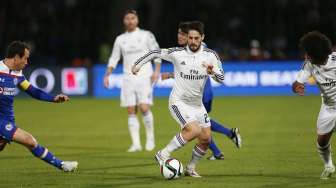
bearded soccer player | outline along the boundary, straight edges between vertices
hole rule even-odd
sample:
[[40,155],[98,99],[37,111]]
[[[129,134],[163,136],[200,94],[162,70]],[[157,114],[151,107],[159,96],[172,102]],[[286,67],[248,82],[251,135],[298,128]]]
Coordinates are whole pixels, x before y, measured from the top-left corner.
[[321,92],[322,102],[317,122],[317,146],[318,152],[324,164],[324,169],[320,177],[322,179],[329,179],[335,171],[335,167],[332,161],[330,140],[332,135],[336,128],[336,76],[335,72],[336,68],[336,53],[332,51],[332,45],[330,39],[320,32],[314,31],[306,34],[300,39],[300,46],[304,53],[305,60],[301,70],[298,75],[297,79],[292,86],[294,92],[302,96],[304,95],[305,87],[304,83],[307,82],[310,77],[314,78]]
[[128,116],[128,126],[130,135],[132,140],[132,144],[128,150],[128,152],[136,152],[142,150],[140,139],[140,124],[136,114],[139,108],[142,114],[143,122],[145,126],[147,138],[145,148],[147,151],[151,151],[155,148],[154,129],[154,119],[150,108],[153,103],[152,91],[153,92],[152,84],[156,82],[160,73],[161,60],[159,59],[154,60],[155,65],[155,69],[154,73],[151,64],[148,64],[140,71],[138,76],[134,76],[131,71],[131,68],[135,61],[145,53],[151,50],[160,48],[153,34],[149,31],[138,28],[139,19],[136,10],[129,10],[125,13],[123,22],[126,30],[127,31],[117,37],[114,43],[113,49],[107,66],[107,70],[104,79],[104,83],[105,87],[109,88],[109,77],[112,73],[121,57],[123,58],[123,77],[120,96],[121,102],[121,106],[127,108]]
[[172,116],[180,125],[181,129],[173,138],[167,146],[158,152],[155,157],[161,166],[166,159],[170,158],[171,153],[182,147],[192,140],[197,139],[198,141],[193,150],[191,161],[187,164],[185,174],[192,177],[201,177],[196,171],[196,166],[200,159],[206,154],[211,138],[210,120],[207,112],[202,102],[202,97],[205,83],[210,75],[218,83],[223,83],[224,79],[224,74],[220,60],[216,52],[205,47],[201,44],[204,38],[204,25],[200,22],[196,21],[189,24],[188,37],[188,45],[185,47],[153,50],[137,60],[132,69],[132,73],[137,74],[141,68],[154,58],[160,58],[171,62],[174,66],[174,74],[175,82],[169,98],[169,109]]
[[29,133],[20,128],[18,128],[15,122],[13,107],[13,104],[16,87],[18,87],[34,98],[39,100],[56,103],[61,103],[69,100],[68,96],[61,94],[54,96],[48,94],[30,84],[23,75],[22,71],[27,64],[30,53],[28,46],[24,43],[19,41],[14,41],[7,48],[6,58],[0,61],[0,151],[4,149],[7,143],[13,141],[24,146],[36,157],[63,171],[68,172],[75,171],[78,165],[78,161],[62,161],[55,156],[46,148],[39,144],[35,138]]
[[[234,128],[230,129],[212,119],[210,120],[211,124],[211,130],[225,135],[233,141],[237,148],[240,148],[242,144],[241,137],[239,133],[239,129],[238,128]],[[203,96],[202,101],[204,106],[208,113],[210,113],[212,109],[212,105],[213,95],[211,83],[210,78],[208,78],[205,84]],[[181,22],[178,26],[178,28],[177,41],[180,46],[185,46],[187,45],[188,35],[188,22]],[[212,160],[224,160],[224,156],[220,149],[217,146],[213,138],[212,136],[212,138],[209,147],[212,152],[212,155],[207,159]],[[162,73],[161,78],[162,76],[162,80],[168,79],[170,78],[174,78],[174,74],[172,73]],[[202,45],[206,46],[204,42]]]

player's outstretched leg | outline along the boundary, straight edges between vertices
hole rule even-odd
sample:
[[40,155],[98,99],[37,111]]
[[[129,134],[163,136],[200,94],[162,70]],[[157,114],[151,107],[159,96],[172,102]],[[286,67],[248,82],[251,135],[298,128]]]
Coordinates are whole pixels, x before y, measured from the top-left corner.
[[212,152],[214,154],[206,159],[210,160],[224,160],[224,156],[223,154],[217,146],[215,142],[214,141],[213,137],[212,136],[211,141],[209,145],[209,148]]
[[177,150],[185,145],[190,141],[197,137],[198,137],[201,132],[201,128],[199,127],[198,123],[194,122],[190,122],[185,125],[181,132],[177,133],[172,139],[166,147],[156,153],[155,158],[158,161],[159,165],[162,165],[164,161],[170,157],[170,155],[172,152]]
[[205,127],[207,128],[202,128],[201,131],[200,135],[198,137],[198,142],[195,146],[192,153],[192,157],[189,163],[187,164],[185,174],[187,176],[195,177],[197,178],[201,177],[196,171],[196,166],[197,164],[203,157],[205,155],[208,148],[209,143],[211,139],[211,131],[210,127]]
[[154,127],[154,120],[153,115],[148,104],[140,104],[140,109],[142,113],[143,117],[143,122],[145,126],[146,132],[146,143],[145,147],[146,151],[152,151],[155,147]]
[[126,151],[129,152],[134,152],[141,151],[142,149],[140,139],[140,124],[136,115],[136,107],[129,107],[127,108],[128,112],[128,125],[130,136],[131,136],[132,144],[128,150]]
[[317,142],[317,146],[319,154],[324,164],[324,169],[320,177],[322,179],[329,179],[331,176],[335,171],[335,167],[332,161],[331,150],[330,138],[332,134],[333,133],[329,133],[325,135],[318,135]]
[[51,152],[49,152],[47,148],[45,148],[37,143],[37,142],[33,136],[27,132],[19,128],[18,128],[14,134],[13,139],[13,141],[23,145],[27,147],[32,153],[35,157],[39,158],[53,166],[57,168],[66,172],[71,172],[76,170],[78,166],[78,162],[76,161],[63,161],[54,156]]
[[234,128],[230,129],[219,123],[214,120],[211,119],[210,121],[211,123],[211,130],[215,132],[221,133],[225,135],[231,139],[238,149],[239,148],[242,146],[242,141],[241,137],[239,133],[239,129],[238,128]]

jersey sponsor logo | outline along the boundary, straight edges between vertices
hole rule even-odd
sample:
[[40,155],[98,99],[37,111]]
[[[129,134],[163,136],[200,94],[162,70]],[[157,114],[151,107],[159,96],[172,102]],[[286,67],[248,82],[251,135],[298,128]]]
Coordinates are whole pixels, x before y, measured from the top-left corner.
[[6,125],[5,128],[7,131],[11,131],[13,129],[13,125],[9,123],[9,124]]
[[17,91],[18,90],[14,87],[15,88],[5,87],[0,87],[0,94],[3,95],[8,96],[12,96],[16,95]]
[[208,78],[208,75],[204,75],[190,74],[185,74],[182,72],[180,72],[180,76],[184,79],[193,80],[200,80]]
[[186,65],[185,61],[183,61],[179,64],[183,65]]

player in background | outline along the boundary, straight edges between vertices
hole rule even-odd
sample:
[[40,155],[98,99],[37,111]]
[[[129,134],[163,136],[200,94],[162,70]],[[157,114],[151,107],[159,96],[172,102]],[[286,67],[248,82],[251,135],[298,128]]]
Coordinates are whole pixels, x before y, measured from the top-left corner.
[[143,122],[145,126],[147,139],[145,149],[149,151],[153,150],[155,146],[154,131],[154,119],[150,107],[153,103],[152,89],[152,85],[156,82],[159,77],[160,73],[161,60],[159,59],[154,60],[156,66],[154,73],[151,64],[148,64],[140,71],[138,76],[134,76],[131,71],[134,62],[144,54],[151,50],[160,48],[153,34],[149,31],[138,28],[138,24],[139,22],[137,12],[134,10],[129,10],[125,13],[123,21],[126,30],[127,31],[116,38],[110,58],[107,67],[106,73],[104,77],[104,85],[107,89],[109,86],[109,77],[112,73],[121,57],[123,58],[123,79],[121,89],[121,106],[127,108],[128,116],[128,126],[130,135],[132,140],[132,144],[128,150],[128,152],[134,152],[142,150],[140,139],[140,124],[137,117],[137,112],[139,107],[143,117]]
[[[229,129],[212,119],[210,120],[211,124],[211,130],[225,135],[233,141],[237,148],[240,148],[242,143],[238,128],[235,128]],[[204,89],[203,98],[202,97],[203,104],[208,113],[210,113],[212,108],[212,105],[213,95],[211,83],[210,78],[206,81]],[[182,47],[187,45],[188,35],[188,22],[181,22],[178,26],[177,42]],[[212,156],[208,157],[209,160],[223,160],[224,156],[220,149],[219,149],[215,143],[215,142],[212,136],[212,138],[209,147],[212,152]],[[165,72],[161,74],[162,81],[170,78],[174,78],[174,73],[171,73]],[[204,43],[202,44],[206,47]]]
[[195,146],[192,153],[192,157],[186,168],[185,175],[193,177],[201,177],[196,171],[196,166],[200,159],[206,154],[211,138],[210,120],[202,101],[202,97],[205,83],[209,75],[217,82],[223,83],[224,79],[224,74],[220,60],[217,53],[203,46],[202,42],[204,38],[204,25],[200,22],[197,21],[189,23],[188,30],[188,45],[185,47],[153,50],[137,60],[133,67],[132,72],[136,74],[150,61],[155,58],[161,58],[174,64],[174,76],[175,80],[173,88],[169,98],[169,109],[172,116],[181,126],[181,131],[177,133],[166,147],[159,151],[155,157],[161,166],[164,161],[170,157],[171,152],[175,151],[194,139],[198,139],[198,142]]
[[13,141],[26,147],[36,157],[63,171],[68,172],[76,170],[79,162],[73,161],[63,161],[54,156],[48,149],[39,144],[35,138],[31,134],[16,126],[13,107],[14,98],[16,87],[18,87],[34,98],[44,101],[57,103],[61,103],[69,100],[68,96],[61,94],[56,96],[52,96],[33,86],[27,81],[22,72],[22,69],[28,64],[28,60],[30,53],[28,46],[24,43],[19,41],[14,41],[8,46],[5,59],[0,61],[0,152],[4,149],[7,143]]
[[304,53],[304,63],[301,70],[298,75],[297,79],[292,86],[294,92],[302,96],[304,95],[305,88],[304,83],[312,76],[316,81],[321,93],[322,98],[322,102],[317,122],[317,146],[318,152],[324,164],[324,169],[321,175],[321,179],[328,179],[335,171],[335,167],[332,161],[330,139],[336,127],[336,53],[332,51],[332,45],[330,39],[320,32],[314,31],[306,34],[300,39],[300,46]]

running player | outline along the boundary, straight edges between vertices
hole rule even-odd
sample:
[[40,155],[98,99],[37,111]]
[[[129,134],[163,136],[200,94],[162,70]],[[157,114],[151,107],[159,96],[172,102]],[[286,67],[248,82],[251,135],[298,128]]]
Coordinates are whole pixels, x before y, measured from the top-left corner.
[[104,83],[105,87],[109,88],[109,77],[112,73],[121,57],[123,58],[123,79],[121,89],[121,106],[127,108],[128,114],[128,126],[130,135],[132,140],[132,144],[128,150],[128,152],[134,152],[142,150],[140,139],[140,125],[136,114],[137,113],[138,106],[143,116],[143,122],[145,126],[147,139],[145,149],[149,151],[153,150],[155,146],[154,131],[154,124],[153,115],[149,107],[153,104],[152,88],[152,84],[157,81],[160,73],[161,60],[158,59],[154,60],[156,66],[153,74],[152,66],[148,64],[140,71],[138,76],[132,75],[131,70],[133,63],[145,53],[151,50],[160,48],[154,36],[151,32],[137,28],[139,22],[137,12],[134,10],[127,10],[123,20],[126,32],[118,36],[115,40],[111,56],[108,63],[106,73],[104,79]]
[[[237,148],[241,148],[241,136],[240,136],[238,128],[235,128],[229,129],[212,119],[210,120],[211,124],[211,130],[215,132],[221,133],[225,135],[233,141]],[[204,89],[203,98],[202,97],[203,104],[209,114],[211,112],[212,106],[213,95],[211,83],[209,78],[206,82]],[[178,25],[178,29],[177,40],[179,45],[181,46],[185,46],[187,45],[188,33],[188,22],[182,22]],[[212,155],[207,159],[212,160],[221,160],[225,159],[223,154],[220,150],[215,143],[215,142],[212,136],[212,138],[209,147],[212,152]],[[165,72],[161,74],[162,81],[163,80],[171,78],[174,78],[174,74]],[[206,46],[204,43],[202,45]]]
[[195,146],[192,153],[192,157],[186,168],[186,175],[194,177],[201,177],[195,170],[197,162],[206,154],[211,138],[210,120],[202,101],[202,97],[205,83],[209,75],[216,81],[220,83],[224,82],[224,74],[220,60],[217,54],[213,51],[203,46],[202,42],[204,38],[204,28],[203,23],[196,21],[189,24],[188,39],[188,45],[185,47],[165,49],[159,49],[151,51],[137,60],[132,69],[133,74],[137,74],[144,65],[148,62],[155,58],[161,58],[173,63],[174,67],[174,73],[175,83],[169,99],[169,109],[173,117],[180,125],[182,130],[174,137],[167,146],[158,152],[155,156],[160,165],[169,157],[172,152],[182,147],[189,142],[197,138],[198,142]]
[[13,108],[13,104],[16,87],[18,87],[34,98],[44,101],[57,103],[61,103],[69,100],[68,96],[61,94],[56,96],[52,96],[31,85],[22,74],[22,69],[28,64],[28,60],[30,53],[28,46],[24,43],[19,41],[14,41],[7,48],[6,58],[0,61],[0,151],[4,149],[7,143],[13,141],[22,145],[29,149],[34,156],[41,159],[55,167],[66,172],[75,171],[78,165],[78,161],[63,161],[54,156],[48,149],[39,144],[31,134],[16,126]]
[[328,179],[335,171],[335,167],[332,161],[330,139],[334,130],[336,129],[336,76],[335,72],[336,68],[336,53],[332,51],[332,45],[330,39],[323,34],[315,31],[305,34],[300,40],[300,46],[304,53],[305,61],[301,70],[298,75],[297,79],[292,86],[294,92],[300,95],[304,95],[304,84],[311,76],[315,79],[318,86],[319,86],[322,98],[322,102],[317,122],[317,144],[318,152],[324,164],[324,169],[321,175],[321,179]]

